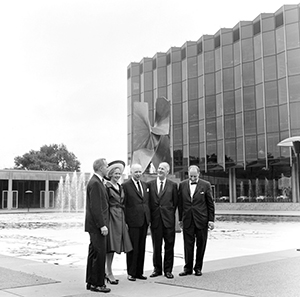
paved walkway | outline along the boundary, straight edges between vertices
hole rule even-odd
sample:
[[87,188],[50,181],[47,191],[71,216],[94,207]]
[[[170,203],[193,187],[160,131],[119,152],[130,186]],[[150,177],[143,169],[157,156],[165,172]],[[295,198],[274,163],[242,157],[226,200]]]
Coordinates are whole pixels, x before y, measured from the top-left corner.
[[[162,276],[155,278],[149,278],[145,281],[138,280],[134,282],[129,282],[124,274],[118,276],[120,281],[119,285],[108,285],[111,289],[110,293],[105,295],[112,297],[151,297],[156,296],[163,297],[180,296],[189,297],[197,296],[206,297],[232,297],[237,296],[252,297],[298,297],[300,290],[300,249],[294,249],[218,260],[206,261],[204,265],[203,276],[199,277],[194,276],[178,277],[178,273],[182,271],[182,265],[174,267],[173,272],[175,276],[174,280],[169,280]],[[0,255],[0,297],[86,297],[104,294],[85,290],[85,267],[72,267],[65,265],[56,265],[8,256]],[[238,211],[238,215],[274,215],[274,212],[244,212]],[[236,211],[217,211],[217,214],[235,215]],[[300,212],[290,212],[289,217],[300,216]],[[279,216],[287,216],[287,212],[275,212]],[[144,275],[149,276],[152,271],[148,270]]]
[[[126,275],[119,275],[120,285],[110,285],[111,291],[107,296],[115,297],[147,297],[158,296],[162,297],[181,296],[190,297],[194,296],[211,297],[255,296],[262,297],[287,297],[299,296],[300,288],[300,251],[294,250],[282,251],[206,262],[203,276],[199,277],[193,276],[181,277],[177,276],[183,267],[176,266],[173,271],[175,276],[174,280],[169,280],[162,276],[155,278],[149,278],[145,281],[138,280],[132,283],[126,279]],[[27,297],[81,297],[96,296],[104,293],[98,293],[87,291],[84,284],[85,268],[71,268],[67,266],[60,266],[12,257],[0,255],[0,297],[22,296]],[[146,271],[145,275],[150,275],[151,271]]]

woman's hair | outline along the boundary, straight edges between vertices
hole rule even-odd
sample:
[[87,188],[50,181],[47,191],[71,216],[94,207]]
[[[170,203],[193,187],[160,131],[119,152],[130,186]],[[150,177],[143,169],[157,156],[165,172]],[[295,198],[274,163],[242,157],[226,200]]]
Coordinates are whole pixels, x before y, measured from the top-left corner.
[[120,170],[118,167],[115,167],[111,169],[107,174],[107,175],[110,180],[112,176],[117,169]]

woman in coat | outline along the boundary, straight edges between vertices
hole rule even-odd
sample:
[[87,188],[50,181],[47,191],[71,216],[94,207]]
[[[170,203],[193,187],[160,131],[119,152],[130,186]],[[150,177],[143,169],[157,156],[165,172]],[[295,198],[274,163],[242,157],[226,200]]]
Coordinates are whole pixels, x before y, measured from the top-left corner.
[[113,275],[112,270],[112,265],[114,253],[119,253],[124,252],[126,253],[132,250],[132,246],[129,235],[127,226],[125,222],[124,207],[124,193],[119,181],[121,177],[124,170],[125,164],[123,161],[115,161],[108,164],[107,176],[109,180],[106,184],[109,200],[108,202],[109,206],[109,217],[107,250],[106,265],[106,279],[108,283],[114,284],[118,284],[118,282]]

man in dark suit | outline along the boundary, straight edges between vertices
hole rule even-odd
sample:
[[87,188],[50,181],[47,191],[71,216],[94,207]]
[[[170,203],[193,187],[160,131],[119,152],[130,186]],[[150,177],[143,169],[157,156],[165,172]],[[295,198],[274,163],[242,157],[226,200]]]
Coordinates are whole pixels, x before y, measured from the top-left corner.
[[127,266],[128,280],[133,281],[137,279],[145,280],[148,278],[143,275],[147,232],[150,220],[149,199],[149,191],[146,183],[140,180],[142,175],[142,167],[138,164],[133,164],[131,167],[131,178],[123,184],[124,193],[125,219],[128,226],[130,239],[131,239],[133,250],[126,254],[127,260]]
[[[168,278],[172,278],[174,277],[172,273],[174,258],[175,230],[175,216],[178,200],[177,184],[167,178],[170,168],[169,163],[163,162],[159,164],[157,171],[157,179],[148,182],[149,190],[151,221],[151,231],[153,247],[153,262],[154,270],[150,277],[155,277],[163,274]],[[164,240],[164,260],[162,266],[162,244]]]
[[[179,274],[179,276],[184,276],[190,274],[194,271],[196,276],[201,276],[202,272],[203,260],[205,252],[208,234],[208,229],[212,230],[214,227],[214,222],[215,210],[210,183],[204,180],[199,178],[200,172],[199,167],[193,165],[188,168],[189,179],[182,181],[179,186],[179,201],[178,205],[179,215],[179,226],[183,229],[184,249],[185,264],[184,271]],[[195,240],[196,242],[196,257],[195,264],[193,267],[194,255],[194,250]]]
[[93,291],[107,293],[111,290],[105,286],[105,270],[106,248],[106,237],[108,233],[108,197],[106,189],[104,185],[104,177],[106,174],[108,165],[106,160],[104,158],[95,160],[93,165],[94,173],[87,185],[86,206],[85,231],[89,233],[90,238],[89,251],[87,262],[86,277],[87,289]]

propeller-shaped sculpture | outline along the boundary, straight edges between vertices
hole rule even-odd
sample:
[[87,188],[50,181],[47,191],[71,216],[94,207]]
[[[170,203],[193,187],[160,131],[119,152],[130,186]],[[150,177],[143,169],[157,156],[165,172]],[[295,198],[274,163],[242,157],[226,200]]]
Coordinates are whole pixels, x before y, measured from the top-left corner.
[[148,103],[140,102],[134,102],[133,119],[133,151],[132,164],[137,163],[141,164],[143,173],[152,161],[153,166],[157,169],[160,162],[167,162],[170,164],[171,157],[170,156],[170,139],[169,135],[170,127],[170,101],[163,97],[156,100],[156,105],[155,122],[153,127],[151,127],[148,115],[149,112],[148,107]]

